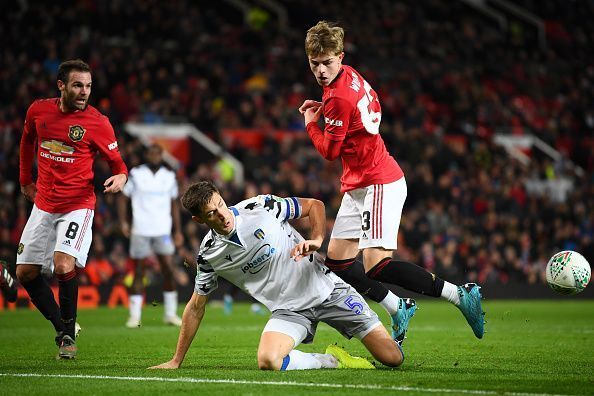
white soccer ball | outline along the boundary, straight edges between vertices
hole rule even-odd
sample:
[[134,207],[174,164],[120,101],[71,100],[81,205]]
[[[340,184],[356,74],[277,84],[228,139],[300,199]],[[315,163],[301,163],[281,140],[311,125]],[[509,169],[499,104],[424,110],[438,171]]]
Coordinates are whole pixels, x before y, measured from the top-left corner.
[[569,295],[576,294],[584,290],[590,281],[591,275],[591,269],[587,260],[580,254],[574,251],[562,251],[552,256],[547,264],[546,271],[546,278],[549,285],[552,289],[561,294]]

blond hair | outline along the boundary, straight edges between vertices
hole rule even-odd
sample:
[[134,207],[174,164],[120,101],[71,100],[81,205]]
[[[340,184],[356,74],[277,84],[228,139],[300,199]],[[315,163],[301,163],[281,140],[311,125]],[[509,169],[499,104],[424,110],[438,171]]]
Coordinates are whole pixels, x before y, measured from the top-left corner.
[[340,27],[326,21],[320,21],[314,26],[310,28],[307,32],[305,40],[305,50],[308,57],[315,57],[325,54],[338,55],[344,51],[344,30]]

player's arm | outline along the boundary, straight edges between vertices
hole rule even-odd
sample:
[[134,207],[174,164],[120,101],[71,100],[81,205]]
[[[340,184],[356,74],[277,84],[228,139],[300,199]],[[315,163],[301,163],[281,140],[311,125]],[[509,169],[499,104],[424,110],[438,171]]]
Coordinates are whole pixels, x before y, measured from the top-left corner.
[[128,170],[121,156],[113,128],[107,118],[105,118],[101,132],[96,135],[96,145],[101,155],[109,165],[113,176],[109,177],[104,183],[105,188],[104,193],[116,193],[121,191],[128,178]]
[[135,179],[134,177],[135,171],[134,167],[130,172],[128,181],[122,189],[122,193],[117,198],[117,208],[118,218],[120,225],[122,233],[126,238],[130,237],[131,230],[130,223],[128,215],[128,205],[131,197],[134,193],[135,187]]
[[180,206],[178,199],[172,199],[171,202],[172,216],[174,231],[174,241],[175,245],[178,249],[184,244],[184,240],[181,221]]
[[171,195],[171,213],[174,231],[174,243],[178,250],[182,248],[184,241],[182,225],[181,219],[181,215],[180,202],[178,198],[179,192],[178,182],[176,178],[172,184]]
[[193,293],[192,297],[185,307],[182,318],[182,324],[181,326],[175,353],[172,359],[167,362],[154,366],[148,368],[150,369],[176,369],[180,367],[191,344],[197,332],[203,318],[205,311],[206,304],[209,296]]
[[[304,114],[307,131],[315,147],[325,159],[331,161],[339,157],[342,144],[347,134],[352,106],[344,99],[334,97],[327,100],[321,108],[309,107]],[[317,124],[322,108],[324,112],[325,122],[324,132]]]
[[34,201],[37,189],[32,177],[32,171],[35,154],[35,145],[37,137],[34,118],[34,103],[29,108],[27,112],[20,144],[20,168],[19,178],[21,187],[21,191],[26,198],[31,201]]
[[117,209],[119,221],[122,233],[126,238],[130,238],[130,225],[128,219],[128,205],[129,199],[125,194],[120,194],[117,198]]
[[291,252],[291,256],[297,261],[306,256],[318,250],[321,246],[324,240],[325,236],[326,223],[325,206],[323,202],[316,199],[308,198],[297,198],[301,207],[301,218],[308,218],[310,225],[310,239],[301,242],[294,247]]

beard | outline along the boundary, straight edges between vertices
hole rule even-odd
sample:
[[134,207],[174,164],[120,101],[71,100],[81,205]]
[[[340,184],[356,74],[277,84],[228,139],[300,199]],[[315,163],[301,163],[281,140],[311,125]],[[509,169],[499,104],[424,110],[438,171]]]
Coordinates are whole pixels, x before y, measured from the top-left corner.
[[63,98],[63,103],[65,108],[70,111],[81,110],[81,111],[85,110],[88,104],[88,98],[85,98],[85,100],[84,104],[81,104],[77,102],[78,97],[76,95],[66,94]]

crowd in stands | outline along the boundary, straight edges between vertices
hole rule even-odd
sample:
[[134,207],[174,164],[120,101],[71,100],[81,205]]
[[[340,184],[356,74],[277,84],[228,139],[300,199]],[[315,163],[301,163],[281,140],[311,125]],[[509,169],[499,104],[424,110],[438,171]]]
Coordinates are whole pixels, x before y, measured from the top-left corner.
[[[340,162],[325,162],[309,142],[297,109],[305,98],[320,99],[321,92],[309,70],[302,42],[307,28],[321,19],[337,21],[346,29],[345,63],[355,66],[377,91],[382,104],[382,136],[405,172],[409,191],[399,236],[398,255],[454,281],[543,283],[547,259],[558,250],[576,249],[594,263],[594,52],[593,2],[545,0],[515,2],[546,20],[547,47],[540,46],[532,26],[515,21],[504,33],[497,24],[463,2],[374,0],[367,2],[352,1],[317,4],[302,0],[283,2],[290,15],[287,25],[282,25],[271,10],[258,9],[246,15],[227,2],[134,0],[122,2],[77,1],[72,3],[32,1],[0,4],[0,154],[0,257],[12,260],[31,205],[21,196],[18,178],[18,147],[26,109],[35,98],[58,96],[54,76],[61,60],[82,57],[93,68],[92,104],[109,117],[118,132],[122,154],[129,167],[142,163],[144,146],[122,128],[123,122],[191,122],[243,162],[246,172],[246,185],[238,186],[219,173],[216,160],[194,159],[179,172],[181,188],[198,179],[213,179],[220,185],[229,204],[255,194],[269,193],[319,198],[326,203],[330,227],[340,201],[339,186]],[[85,281],[96,285],[125,282],[128,271],[127,242],[120,233],[114,197],[102,195],[100,185],[109,175],[109,168],[99,160],[96,165],[97,199],[93,244]],[[563,160],[555,162],[533,150],[530,163],[525,165],[493,142],[494,134],[535,135],[561,152]],[[285,140],[265,139],[259,151],[225,138],[227,128],[294,131]],[[204,231],[183,215],[187,251],[197,250]],[[180,270],[179,283],[192,283]],[[576,175],[570,160],[584,170]],[[566,186],[560,193],[554,191],[557,182]],[[553,188],[539,188],[546,181]]]

